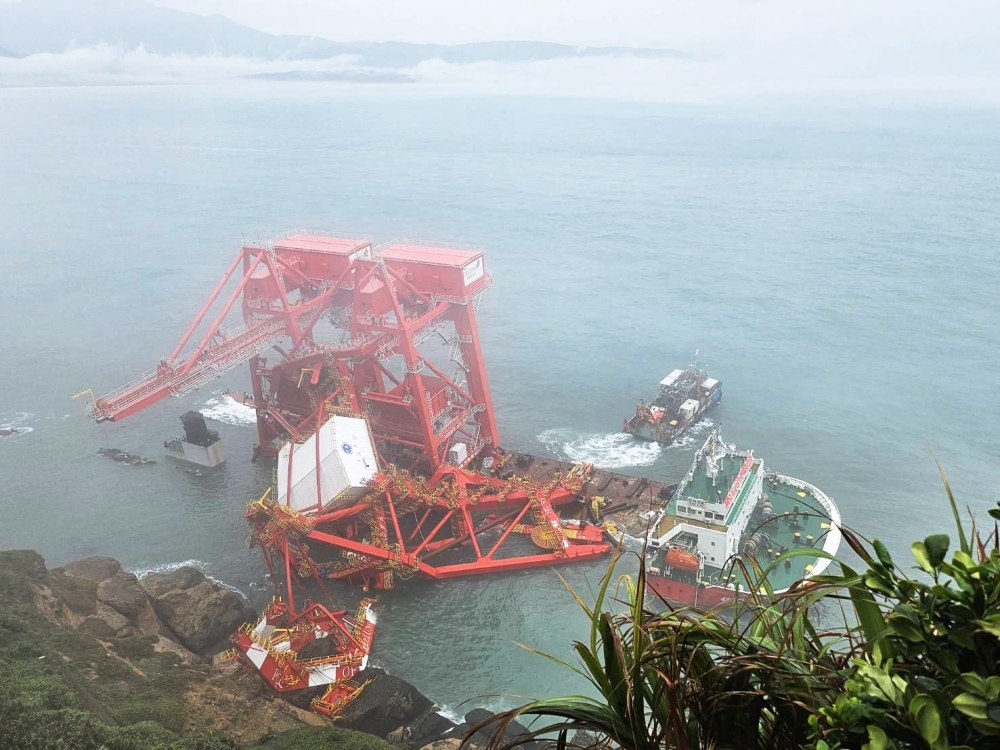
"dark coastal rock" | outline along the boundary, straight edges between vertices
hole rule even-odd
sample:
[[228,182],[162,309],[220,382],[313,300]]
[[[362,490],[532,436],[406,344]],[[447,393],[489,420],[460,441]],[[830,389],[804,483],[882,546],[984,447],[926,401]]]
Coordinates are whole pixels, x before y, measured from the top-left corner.
[[385,738],[400,727],[410,727],[434,709],[434,703],[405,681],[376,668],[369,668],[353,678],[358,684],[372,678],[372,681],[348,707],[338,721],[337,725]]
[[99,583],[109,578],[121,570],[121,564],[115,559],[110,557],[92,556],[66,564],[61,570],[68,575]]
[[142,587],[149,596],[153,609],[160,619],[184,646],[197,653],[204,653],[211,647],[225,640],[243,623],[255,618],[255,612],[247,606],[238,594],[211,581],[201,572],[192,568],[181,568],[168,574],[149,574],[141,583]]
[[142,635],[161,635],[172,637],[170,631],[160,620],[152,606],[148,598],[147,598],[139,609],[138,613],[133,620],[134,625]]
[[[429,710],[423,718],[417,720],[408,727],[409,741],[411,747],[422,748],[428,745],[434,745],[439,742],[447,742],[451,740],[441,740],[458,725],[435,710]],[[437,750],[445,750],[440,748]]]
[[131,621],[122,614],[99,600],[96,606],[96,611],[95,616],[105,623],[113,633],[127,629],[131,627]]
[[155,599],[172,590],[179,589],[189,589],[208,579],[196,568],[186,566],[178,568],[168,573],[151,573],[145,576],[141,582],[142,587],[151,598]]
[[462,740],[455,738],[445,738],[429,742],[423,745],[414,744],[413,747],[423,750],[473,750],[477,746],[470,744],[464,744]]
[[[485,709],[477,708],[465,713],[464,722],[445,734],[445,738],[463,739],[467,736],[477,727],[492,719],[496,714]],[[531,739],[528,729],[518,722],[513,722],[506,729],[503,735],[504,743],[519,746],[527,750],[536,750],[541,744]],[[495,725],[486,725],[471,735],[469,742],[474,745],[483,745],[489,740],[495,730]]]
[[612,743],[608,740],[594,733],[583,730],[577,730],[573,736],[573,746],[582,750],[608,750],[612,747]]
[[146,602],[146,593],[140,585],[135,575],[119,570],[110,577],[102,581],[98,586],[97,595],[99,600],[131,620],[137,617],[142,607]]

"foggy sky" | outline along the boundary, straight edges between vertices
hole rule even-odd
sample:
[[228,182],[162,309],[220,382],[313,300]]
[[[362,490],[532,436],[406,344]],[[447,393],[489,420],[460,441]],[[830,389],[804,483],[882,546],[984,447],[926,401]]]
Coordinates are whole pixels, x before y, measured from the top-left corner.
[[204,14],[217,13],[268,32],[318,35],[341,41],[398,41],[452,43],[509,39],[527,39],[593,46],[622,45],[669,48],[754,61],[769,61],[775,66],[804,66],[817,72],[842,72],[840,66],[869,72],[938,74],[977,73],[1000,70],[1000,3],[995,0],[833,0],[492,0],[153,0],[155,4]]
[[[669,49],[688,54],[680,59],[654,60],[610,58],[460,65],[429,59],[406,72],[437,93],[471,93],[590,96],[658,101],[709,101],[803,93],[936,100],[968,100],[1000,106],[1000,0],[712,0],[285,0],[146,0],[152,4],[205,15],[217,13],[267,33],[319,36],[340,42],[381,41],[452,44],[502,40],[532,40],[584,46],[630,46]],[[0,86],[75,82],[179,82],[281,72],[291,64],[247,59],[150,54],[142,49],[74,48],[61,55],[36,55],[20,60],[0,58]],[[342,69],[353,64],[338,59],[294,65],[298,69]]]

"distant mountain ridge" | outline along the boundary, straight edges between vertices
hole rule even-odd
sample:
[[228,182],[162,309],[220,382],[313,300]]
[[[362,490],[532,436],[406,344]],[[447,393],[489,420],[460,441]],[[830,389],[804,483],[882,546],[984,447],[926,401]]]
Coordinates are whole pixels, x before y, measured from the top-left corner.
[[323,59],[344,55],[357,55],[359,64],[374,67],[410,67],[424,60],[436,58],[459,64],[487,61],[516,62],[596,56],[687,57],[679,51],[624,47],[580,48],[562,44],[532,41],[500,41],[454,45],[416,44],[401,42],[337,42],[319,37],[269,34],[240,24],[220,15],[206,16],[160,7],[141,0],[23,0],[17,3],[0,4],[0,56],[8,49],[11,57],[43,53],[60,53],[75,47],[87,47],[104,44],[132,49],[140,46],[152,53],[173,54],[238,56],[266,60],[300,60]]

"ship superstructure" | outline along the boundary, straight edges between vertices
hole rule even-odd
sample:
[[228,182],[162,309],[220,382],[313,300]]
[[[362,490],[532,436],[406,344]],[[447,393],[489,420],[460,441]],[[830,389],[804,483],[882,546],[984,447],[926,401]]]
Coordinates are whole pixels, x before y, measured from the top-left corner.
[[657,394],[650,403],[641,402],[637,405],[635,415],[624,421],[623,431],[639,438],[669,445],[703,417],[708,410],[719,403],[722,398],[722,383],[717,379],[708,377],[707,373],[693,365],[683,369],[675,369],[660,381]]
[[[832,556],[837,552],[841,539],[839,510],[831,498],[809,483],[769,471],[753,452],[724,443],[718,433],[713,432],[695,455],[695,459],[649,538],[650,563],[647,586],[669,601],[706,607],[729,603],[742,594],[749,594],[749,584],[736,560],[743,559],[747,570],[754,570],[750,558],[756,558],[765,569],[778,556],[791,549],[814,548]],[[825,556],[788,558],[771,570],[767,580],[775,593],[787,589],[794,581],[820,574],[830,562]]]

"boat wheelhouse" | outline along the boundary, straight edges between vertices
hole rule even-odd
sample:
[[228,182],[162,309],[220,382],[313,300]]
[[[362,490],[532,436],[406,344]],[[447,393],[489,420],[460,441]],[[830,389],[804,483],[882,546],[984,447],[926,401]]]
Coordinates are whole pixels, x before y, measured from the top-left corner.
[[815,548],[819,554],[786,559],[769,569],[767,582],[775,593],[787,590],[795,581],[817,575],[826,569],[841,542],[839,509],[831,498],[809,483],[767,470],[762,460],[749,451],[725,444],[714,431],[695,455],[695,459],[649,537],[649,588],[671,602],[707,607],[730,603],[738,596],[749,594],[751,584],[743,570],[753,571],[752,557],[765,569],[782,554],[792,549]]
[[685,369],[675,369],[660,381],[657,396],[649,403],[641,402],[637,405],[635,415],[624,421],[623,431],[642,439],[669,445],[704,416],[707,411],[722,400],[722,383],[717,379],[708,377],[705,371],[690,366]]

